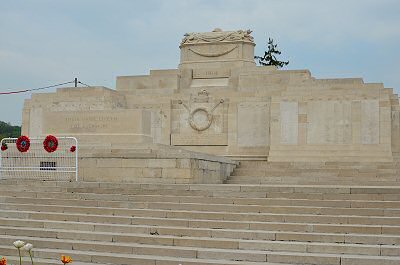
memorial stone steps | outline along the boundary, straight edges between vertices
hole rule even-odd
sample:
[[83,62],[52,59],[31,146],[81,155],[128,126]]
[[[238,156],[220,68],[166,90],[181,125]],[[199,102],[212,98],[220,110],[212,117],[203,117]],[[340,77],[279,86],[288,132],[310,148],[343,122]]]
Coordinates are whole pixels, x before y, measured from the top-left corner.
[[0,187],[0,255],[5,255],[16,261],[16,251],[12,244],[18,238],[35,244],[35,256],[39,260],[34,264],[58,264],[56,260],[60,254],[71,255],[80,264],[251,264],[280,264],[391,265],[400,263],[400,187],[394,186],[305,185],[284,184],[262,185],[235,184],[215,185],[188,184],[182,185],[163,184],[94,183],[16,181],[2,180]]
[[226,183],[233,184],[289,184],[312,185],[353,185],[376,186],[391,186],[400,185],[400,177],[397,162],[378,162],[374,163],[346,162],[285,162],[263,161],[241,161],[239,166],[228,179]]

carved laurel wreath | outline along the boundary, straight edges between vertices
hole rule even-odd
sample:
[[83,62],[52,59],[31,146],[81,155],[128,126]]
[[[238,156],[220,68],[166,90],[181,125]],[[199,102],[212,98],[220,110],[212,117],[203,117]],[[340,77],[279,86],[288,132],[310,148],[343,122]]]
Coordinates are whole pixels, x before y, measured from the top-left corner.
[[[203,107],[199,107],[191,111],[189,107],[184,103],[180,100],[179,99],[179,104],[182,104],[189,113],[189,118],[188,120],[190,127],[197,131],[202,131],[206,130],[212,125],[213,119],[213,113],[216,108],[225,101],[222,99],[209,111]],[[207,122],[205,125],[201,126],[197,125],[194,119],[195,114],[199,112],[203,112],[205,113],[207,118]]]
[[[205,108],[196,108],[196,109],[192,111],[189,115],[189,125],[194,129],[198,131],[203,131],[209,128],[211,125],[213,121],[213,114],[208,112]],[[201,126],[196,125],[196,124],[194,120],[194,115],[199,112],[205,112],[205,113],[207,117],[207,122],[205,125]]]

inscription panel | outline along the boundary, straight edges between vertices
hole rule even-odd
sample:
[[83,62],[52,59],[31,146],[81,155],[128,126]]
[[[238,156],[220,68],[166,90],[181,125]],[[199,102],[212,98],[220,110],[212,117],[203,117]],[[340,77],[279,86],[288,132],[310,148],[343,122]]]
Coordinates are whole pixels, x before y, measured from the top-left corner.
[[222,133],[220,134],[172,134],[171,137],[171,141],[172,145],[179,146],[194,146],[198,145],[207,146],[226,146],[228,143],[228,137],[226,133]]
[[87,111],[55,112],[48,112],[44,114],[44,132],[65,134],[70,133],[107,133],[111,134],[116,133],[131,133],[150,134],[150,127],[151,117],[146,111],[138,110],[108,110],[106,111]]
[[280,103],[281,125],[281,141],[279,141],[283,144],[297,144],[298,142],[298,102],[282,102]]
[[365,100],[361,102],[361,144],[379,144],[379,100]]
[[207,69],[194,69],[193,72],[193,79],[204,79],[221,78],[225,78],[230,77],[230,69],[216,68],[211,68]]
[[350,101],[338,101],[334,100],[328,101],[319,100],[317,101],[309,101],[308,106],[307,143],[312,144],[351,144],[352,140],[352,128],[351,124],[352,114]]
[[269,146],[269,110],[267,102],[247,102],[238,104],[237,124],[237,142],[238,146],[243,147],[252,147]]

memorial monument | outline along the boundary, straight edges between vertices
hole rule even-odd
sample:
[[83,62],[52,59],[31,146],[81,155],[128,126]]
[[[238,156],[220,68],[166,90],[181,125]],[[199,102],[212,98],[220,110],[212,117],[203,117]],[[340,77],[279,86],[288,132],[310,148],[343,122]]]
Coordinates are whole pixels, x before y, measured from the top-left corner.
[[[131,159],[144,158],[147,150],[153,150],[156,158],[167,157],[171,159],[184,151],[189,156],[197,152],[208,155],[210,161],[235,165],[233,161],[266,161],[270,163],[299,163],[303,166],[308,163],[353,163],[359,165],[393,165],[392,169],[396,169],[396,163],[400,148],[400,110],[398,98],[391,88],[386,88],[380,83],[364,83],[361,78],[330,79],[315,79],[309,70],[279,70],[271,66],[256,66],[254,60],[254,41],[250,30],[224,31],[216,29],[211,32],[185,34],[180,44],[180,63],[177,69],[151,70],[149,75],[117,77],[115,90],[104,87],[74,88],[62,88],[53,93],[34,94],[24,104],[22,133],[34,137],[44,136],[48,134],[74,136],[78,138],[83,157],[111,158],[114,164],[111,168],[122,168],[129,153]],[[82,160],[83,173],[88,180],[107,174]],[[147,175],[142,171],[127,170],[126,175],[138,174]],[[222,182],[233,166],[219,178],[213,182]],[[151,172],[152,177],[162,177],[162,173]]]
[[[261,67],[254,64],[254,43],[250,30],[226,31],[216,29],[210,33],[186,33],[180,45],[181,59],[178,69],[150,71],[150,75],[117,77],[116,90],[100,87],[58,89],[55,93],[35,94],[25,102],[22,131],[24,135],[41,138],[33,148],[19,152],[13,143],[2,153],[7,160],[23,164],[21,157],[37,154],[35,163],[46,164],[34,172],[38,175],[50,167],[54,179],[29,178],[29,172],[1,179],[0,208],[0,254],[16,265],[19,259],[12,243],[17,239],[34,243],[35,264],[59,264],[59,254],[71,256],[76,264],[137,264],[258,265],[263,264],[302,265],[400,265],[400,189],[399,160],[400,136],[398,96],[381,84],[366,84],[360,78],[340,79],[315,79],[308,70],[279,70],[274,67]],[[79,181],[60,181],[57,161],[51,161],[54,153],[71,152],[64,146],[50,153],[43,150],[43,138],[49,134],[60,136],[74,136],[79,140],[73,151],[79,162]]]

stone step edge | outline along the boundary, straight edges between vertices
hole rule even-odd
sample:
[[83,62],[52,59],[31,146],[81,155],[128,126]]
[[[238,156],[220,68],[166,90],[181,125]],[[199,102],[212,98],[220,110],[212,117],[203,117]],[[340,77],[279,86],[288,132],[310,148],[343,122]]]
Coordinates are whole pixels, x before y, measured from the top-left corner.
[[[225,193],[227,192],[238,193],[248,193],[261,192],[266,194],[279,191],[281,193],[292,193],[301,194],[305,193],[309,194],[310,189],[318,190],[323,188],[322,192],[313,192],[310,194],[327,194],[340,196],[343,195],[357,194],[358,195],[362,194],[366,195],[377,194],[386,194],[399,195],[400,186],[384,186],[380,185],[376,186],[354,186],[320,185],[312,185],[308,184],[298,185],[293,185],[276,183],[267,185],[268,184],[261,184],[258,183],[254,184],[248,184],[247,186],[243,186],[243,184],[220,184],[223,185],[242,185],[237,189],[212,190],[208,189],[186,189],[182,190],[164,189],[162,187],[150,189],[134,189],[114,188],[116,189],[108,188],[88,188],[95,191],[89,191],[83,187],[69,188],[70,190],[60,188],[55,191],[60,193],[81,194],[106,194],[131,195],[132,191],[141,192],[153,192],[157,191],[170,192],[170,190],[184,192],[204,192],[209,195]],[[48,192],[47,187],[37,186],[11,186],[15,189],[8,189],[18,192]],[[375,192],[355,192],[358,190],[370,190]],[[256,188],[255,190],[247,189],[242,189],[251,187]],[[395,193],[385,192],[393,190],[397,191]],[[266,190],[261,188],[271,188],[272,190]],[[307,189],[305,192],[298,189]],[[286,189],[284,190],[279,190],[279,188]]]
[[[166,212],[195,213],[237,215],[277,215],[300,216],[311,216],[332,217],[336,217],[338,216],[327,213],[288,213],[265,212],[254,211],[250,212],[232,211],[220,211],[214,209],[208,210],[206,209],[202,210],[196,209],[192,210],[186,209],[163,208],[161,207],[147,208],[131,207],[133,208],[119,207],[93,206],[67,205],[57,204],[33,204],[27,203],[5,202],[0,202],[0,206],[13,206],[17,208],[19,205],[21,208],[28,207],[45,207],[54,208],[54,207],[67,210],[69,209],[73,210],[80,209],[94,210],[115,211],[131,211]],[[347,211],[351,210],[368,211],[368,210],[375,211],[382,211],[383,215],[361,214],[340,214],[341,217],[348,218],[371,218],[371,217],[387,219],[393,219],[400,218],[400,208],[352,208],[313,206],[273,206],[262,206],[266,208],[277,209],[285,208],[289,210],[292,209],[326,210],[339,210]],[[35,212],[58,214],[61,212],[48,212],[33,210],[32,211],[26,210],[17,210],[21,212]],[[95,214],[97,216],[101,216],[126,217],[132,217],[129,215],[106,215]],[[186,204],[174,203],[173,206],[183,205],[187,206],[196,205],[204,205],[202,204]],[[384,215],[387,211],[391,212],[395,211],[399,215]],[[72,215],[82,215],[82,213],[68,212]],[[85,213],[85,215],[91,216],[92,214]],[[137,204],[148,204],[144,203],[140,202]],[[169,202],[164,204],[169,205]],[[165,203],[158,203],[162,205]],[[224,205],[217,205],[221,207]],[[245,207],[244,205],[239,207]],[[153,204],[153,202],[149,203]]]
[[[64,250],[74,250],[73,244],[85,245],[89,245],[91,246],[95,245],[100,246],[114,247],[142,248],[144,249],[151,248],[149,249],[170,250],[193,251],[194,253],[201,252],[209,252],[230,253],[253,254],[264,255],[266,251],[260,250],[247,249],[225,248],[219,248],[215,247],[209,248],[193,246],[184,246],[168,245],[156,244],[134,243],[120,242],[90,241],[80,240],[62,239],[46,238],[23,236],[17,239],[26,242],[35,242],[35,249],[41,249]],[[11,240],[9,244],[5,246],[3,242],[0,243],[0,248],[5,248],[12,247],[12,243],[16,238],[15,236],[1,235],[0,236],[1,239],[7,239]],[[66,249],[57,247],[56,243],[64,243],[71,244],[72,249]],[[39,244],[39,247],[37,242],[49,242],[53,244],[52,248],[44,247]],[[104,253],[115,253],[110,251],[100,251]],[[97,253],[101,250],[89,250]],[[120,253],[123,254],[133,254],[131,253]],[[175,257],[169,255],[165,257]]]
[[[374,219],[377,223],[381,220],[400,220],[400,216],[376,216],[372,215],[368,216],[364,215],[363,216],[347,215],[318,214],[280,213],[251,213],[229,212],[201,211],[157,209],[137,208],[120,208],[73,206],[47,205],[24,204],[8,203],[0,203],[0,208],[4,212],[8,212],[14,214],[47,214],[57,216],[61,215],[63,216],[68,215],[77,217],[81,216],[97,218],[118,218],[122,219],[135,218],[162,218],[170,220],[181,219],[196,221],[199,220],[208,220],[217,222],[228,221],[233,222],[266,223],[273,222],[270,220],[261,221],[253,220],[235,220],[235,216],[268,217],[274,217],[282,219],[281,223],[293,223],[288,221],[288,217],[294,218],[298,217],[305,218],[315,218],[316,221],[322,218],[341,218],[344,220],[340,224],[356,225],[358,223],[353,221],[361,218],[362,219]],[[128,213],[124,215],[120,213],[106,214],[91,214],[90,211],[94,211],[96,210],[106,210],[127,211]],[[306,223],[313,224],[334,224],[336,223],[320,222],[314,222],[304,221],[302,222],[296,222],[302,224]],[[201,219],[197,216],[189,219],[189,216],[184,216],[185,215],[193,215],[191,214],[201,215],[208,214],[207,218]],[[180,217],[169,216],[169,214],[181,214],[184,215]],[[222,215],[233,218],[217,218]],[[87,212],[78,211],[80,209],[87,209]],[[212,215],[216,215],[214,219],[210,219]],[[53,209],[58,207],[59,211]],[[24,209],[26,206],[30,210]],[[388,225],[392,227],[397,225]],[[378,225],[380,224],[369,224],[372,225]],[[50,208],[48,209],[41,209],[43,208]],[[137,214],[141,212],[144,214]],[[132,215],[127,214],[130,212]],[[156,216],[153,215],[157,212]]]
[[[370,173],[358,173],[346,175],[341,173],[317,172],[316,171],[309,173],[288,172],[284,170],[280,171],[269,171],[271,170],[260,171],[240,170],[227,178],[228,181],[236,178],[245,179],[259,179],[264,178],[268,180],[272,180],[271,183],[264,183],[266,184],[279,183],[276,181],[281,180],[283,184],[290,185],[288,184],[301,185],[340,185],[338,183],[342,186],[348,185],[349,186],[373,186],[377,185],[388,186],[392,183],[396,183],[399,179],[399,178],[395,171],[391,172],[383,172],[378,175],[370,175]],[[228,182],[224,184],[235,184],[248,185],[252,182],[230,183]],[[344,182],[334,182],[332,181],[342,181]],[[299,183],[292,182],[297,180]],[[318,182],[313,183],[316,179]]]
[[[14,226],[0,226],[0,229],[12,229],[20,231],[38,231],[60,233],[73,233],[82,234],[84,233],[100,235],[133,235],[131,236],[140,235],[151,235],[150,232],[154,233],[161,229],[193,230],[198,231],[223,232],[230,233],[234,232],[239,233],[255,233],[274,234],[275,239],[269,241],[285,241],[283,240],[276,240],[276,235],[301,235],[330,236],[343,237],[343,242],[320,242],[323,243],[331,243],[354,244],[366,244],[364,243],[352,243],[346,242],[346,238],[351,237],[376,237],[375,234],[332,233],[304,232],[294,232],[271,230],[258,230],[226,229],[198,228],[188,228],[173,226],[156,226],[158,227],[142,225],[129,225],[130,228],[134,227],[138,228],[149,229],[149,233],[114,232],[85,230],[69,230],[58,228],[57,229],[51,228],[24,227]],[[215,239],[240,240],[264,240],[262,239],[256,239],[224,237],[218,237],[212,236],[210,237]],[[379,238],[396,238],[400,239],[400,235],[379,234]],[[190,238],[190,236],[183,235],[161,234],[161,236],[176,236],[180,238]],[[289,242],[308,242],[310,241],[292,240]],[[385,244],[379,243],[379,245],[384,245],[391,246],[394,244]],[[1,234],[4,235],[13,235],[10,233],[8,234]],[[91,241],[101,241],[92,239]]]
[[[96,188],[113,189],[117,188],[132,189],[140,189],[157,186],[158,187],[168,187],[172,189],[176,189],[177,187],[184,188],[183,190],[190,190],[190,187],[209,187],[211,186],[215,188],[215,184],[199,183],[144,183],[122,182],[124,183],[101,181],[74,181],[52,180],[45,180],[23,179],[18,180],[12,179],[0,179],[0,184],[2,185],[32,187],[42,187],[79,188],[83,187],[88,188]],[[253,186],[255,185],[243,183],[245,184],[222,184],[216,185],[221,188],[236,187],[244,187]],[[328,186],[335,187],[359,187],[356,185],[344,185],[337,184]],[[297,185],[289,184],[280,184],[279,186],[285,187],[292,186],[301,187],[306,186],[301,184]],[[312,185],[312,186],[325,188],[326,185]],[[266,184],[263,186],[272,186],[267,184]],[[386,186],[389,188],[392,186]],[[378,179],[380,177],[375,177]]]
[[[352,208],[357,209],[362,207],[352,207],[352,204],[357,203],[387,203],[400,204],[400,200],[396,201],[392,200],[368,200],[352,199],[344,200],[322,199],[277,198],[273,197],[257,198],[240,198],[218,197],[207,197],[208,200],[229,200],[233,202],[223,203],[208,202],[203,204],[212,205],[220,204],[225,205],[250,206],[272,206],[274,205],[249,203],[239,203],[243,200],[247,200],[269,201],[277,201],[279,207],[279,201],[291,202],[289,201],[302,202],[306,203],[309,202],[319,203],[320,202],[350,204],[346,207],[341,206],[342,208]],[[190,202],[181,201],[187,199],[201,199],[205,197],[201,196],[183,196],[175,195],[177,196],[167,195],[166,196],[160,195],[119,195],[122,196],[127,196],[126,200],[119,200],[108,198],[101,200],[101,202],[122,203],[148,202],[155,203],[159,202],[190,203]],[[61,198],[56,196],[61,194],[68,195],[64,193],[54,193],[54,197],[44,197],[30,196],[26,193],[22,194],[25,196],[16,196],[4,195],[4,193],[0,195],[0,201],[2,198],[9,199],[43,200],[60,201],[69,201],[73,202],[77,201],[81,203],[83,198],[85,202],[98,202],[98,199],[90,198],[91,195],[86,196],[81,194],[69,194],[72,196]],[[179,201],[165,201],[166,198],[177,198]],[[158,200],[145,201],[145,197],[160,199]],[[284,204],[283,206],[304,206],[302,205],[288,205]],[[379,209],[382,207],[371,208],[374,209]],[[119,196],[117,195],[109,194],[111,196]],[[392,208],[390,209],[400,209],[400,208]],[[48,196],[48,193],[44,194]],[[139,197],[140,201],[137,197]]]
[[[245,253],[263,254],[266,250],[260,250],[237,248],[220,248],[214,247],[210,248],[194,246],[185,246],[169,245],[164,245],[140,243],[135,243],[112,241],[100,241],[68,239],[50,238],[44,238],[33,236],[19,236],[18,239],[26,242],[35,241],[43,241],[59,243],[81,244],[100,245],[135,247],[141,247],[162,248],[167,249],[174,248],[184,250],[188,250],[197,251],[195,250],[228,252],[233,250]],[[343,243],[306,242],[283,241],[263,240],[249,240],[225,238],[195,237],[186,237],[158,235],[156,236],[152,235],[128,233],[112,233],[116,236],[140,236],[145,235],[151,238],[158,238],[182,240],[182,239],[189,240],[197,240],[229,242],[246,243],[252,243],[286,245],[302,245],[306,244],[307,247],[318,246],[334,246],[349,247],[372,248],[379,248],[381,251],[382,247],[388,249],[400,249],[400,245],[381,245],[379,244],[375,245],[365,244]],[[12,239],[16,239],[17,236],[0,234],[0,238]],[[71,229],[66,231],[70,233]],[[315,253],[313,252],[305,252],[308,253]]]
[[[239,224],[243,224],[244,222],[249,225],[268,224],[296,225],[327,226],[341,225],[348,227],[371,227],[388,228],[399,227],[400,225],[390,225],[368,224],[337,223],[312,223],[289,222],[281,221],[283,222],[271,221],[251,221],[235,220],[213,219],[196,219],[169,217],[136,216],[126,216],[104,215],[99,215],[80,213],[82,214],[74,213],[62,213],[33,211],[11,210],[2,209],[2,213],[6,212],[15,214],[30,215],[32,214],[36,215],[40,215],[67,216],[81,217],[104,218],[115,218],[130,220],[130,224],[135,224],[131,222],[134,220],[151,220],[170,221],[195,222],[210,222],[222,224],[225,223],[230,224],[234,223]],[[24,218],[37,221],[51,221],[46,219],[33,219],[29,216],[27,216]],[[394,218],[400,218],[398,217],[378,217],[376,218],[387,218],[385,219]],[[77,223],[86,223],[86,221],[79,221],[78,219]],[[89,222],[95,224],[104,224],[104,222],[95,223]],[[125,224],[120,222],[121,223],[110,223],[113,224]],[[67,220],[70,222],[75,222],[72,220]],[[366,219],[371,217],[365,216]],[[61,221],[59,220],[50,220],[53,221]],[[20,219],[19,217],[14,219]],[[329,217],[330,215],[326,216]]]
[[[221,192],[255,192],[259,191],[268,192],[268,190],[263,190],[263,188],[276,189],[280,188],[285,189],[293,189],[295,193],[303,193],[305,189],[308,193],[310,189],[320,191],[316,193],[337,194],[398,194],[400,191],[400,186],[384,186],[380,185],[374,186],[350,185],[326,185],[294,184],[279,184],[275,183],[273,184],[249,184],[245,185],[241,184],[223,184],[210,186],[207,184],[196,184],[200,186],[196,186],[190,187],[189,189],[179,190],[177,191],[200,191],[216,193]],[[93,190],[85,193],[90,193],[99,194],[95,191],[114,190],[130,191],[133,189],[119,188],[95,188],[75,187],[73,188],[67,188],[67,192],[80,193],[79,189],[84,189],[86,192],[88,188]],[[161,189],[161,187],[156,187],[157,184],[146,184],[154,188],[146,188],[134,189],[137,190],[144,190],[148,191],[155,190],[169,190],[167,189]],[[215,189],[215,187],[219,187],[222,189]]]
[[[178,258],[165,256],[161,256],[129,254],[112,253],[112,255],[102,252],[87,251],[71,250],[64,250],[62,254],[68,255],[73,257],[74,254],[81,255],[88,255],[92,256],[90,261],[93,262],[93,256],[100,258],[101,257],[119,257],[131,259],[137,258],[144,259],[181,262],[205,262],[203,261],[211,262],[214,264],[243,264],[242,261],[232,261],[220,259],[208,259]],[[272,258],[277,258],[284,256],[294,256],[299,259],[304,258],[316,257],[317,258],[336,258],[338,261],[337,265],[340,265],[342,259],[365,260],[380,260],[393,261],[400,262],[400,257],[390,256],[377,256],[337,254],[311,253],[291,252],[283,251],[277,252],[265,251],[266,261],[268,262],[269,256],[272,256]],[[55,252],[59,253],[61,251],[58,249],[37,248],[36,252],[54,253]],[[268,265],[268,263],[261,262],[256,262],[246,261],[246,264],[259,264]],[[10,246],[6,246],[3,248],[9,248],[15,250],[15,248]],[[302,262],[301,264],[316,264],[314,263]],[[282,265],[282,262],[277,264]]]
[[[82,185],[88,184],[93,186],[89,187],[90,188],[99,188],[103,190],[117,189],[128,190],[132,189],[125,187],[132,185],[139,186],[135,189],[144,190],[153,190],[158,187],[168,187],[177,191],[176,187],[182,187],[186,188],[177,190],[196,191],[201,190],[206,191],[210,191],[210,188],[219,187],[223,189],[211,189],[211,191],[234,191],[233,188],[237,191],[241,191],[243,187],[249,188],[254,187],[258,189],[268,187],[275,188],[279,187],[284,188],[306,188],[335,189],[345,189],[349,191],[344,194],[350,193],[351,189],[363,189],[400,190],[400,187],[386,186],[370,186],[348,185],[313,185],[291,184],[265,184],[261,185],[247,184],[222,184],[218,185],[212,184],[165,184],[143,183],[138,184],[132,183],[117,184],[114,182],[72,182],[50,181],[31,181],[29,184],[23,185],[20,184],[28,181],[21,181],[20,183],[9,184],[0,182],[0,185],[14,185],[18,184],[18,187],[25,187],[29,188],[40,187],[56,187],[68,189],[70,188],[75,189],[80,188],[89,188]],[[55,185],[43,185],[43,183],[50,183],[52,182],[57,184]],[[39,185],[40,186],[33,186],[32,183]],[[114,185],[118,187],[107,188]],[[202,189],[196,188],[194,187],[202,187]],[[72,185],[67,187],[65,184]],[[249,190],[244,191],[248,192]]]
[[[292,183],[297,184],[289,181],[299,180],[299,185],[304,181],[311,180],[307,185],[312,185],[311,182],[316,180],[321,181],[314,184],[317,185],[339,185],[336,183],[341,183],[342,186],[346,185],[357,186],[362,185],[371,186],[378,185],[389,186],[391,182],[397,182],[399,179],[396,172],[384,172],[378,175],[370,175],[370,173],[356,173],[352,175],[345,175],[341,173],[319,172],[314,171],[308,173],[288,172],[284,170],[280,171],[269,171],[271,170],[259,171],[241,170],[229,176],[227,180],[238,178],[262,178],[274,180],[282,180],[282,183],[288,184]],[[252,184],[243,182],[238,184],[246,185],[247,184]],[[344,181],[340,182],[332,183],[332,181]],[[225,183],[228,184],[235,184],[233,183]]]
[[[34,258],[35,265],[61,265],[60,260],[56,259]],[[111,263],[106,263],[108,264],[93,262],[95,263],[87,262],[82,262],[73,260],[73,265],[110,265]],[[248,264],[255,265],[290,265],[292,264],[282,263],[273,263],[267,262],[259,263],[261,262],[257,262],[255,263],[250,263]],[[13,265],[14,264],[19,264],[19,257],[17,256],[7,256],[7,261],[11,261]],[[22,262],[23,260],[23,264],[30,264],[30,258],[23,257]],[[221,265],[220,263],[210,262],[202,264],[217,264]],[[114,265],[126,265],[124,264],[113,263],[111,264]],[[233,263],[229,263],[227,264],[221,264],[224,265],[229,265]],[[236,265],[239,264],[239,263],[235,263],[232,265]],[[179,263],[175,263],[173,264],[179,265]],[[189,265],[193,263],[185,263]],[[194,263],[194,265],[198,265],[198,263]],[[153,263],[154,265],[158,265],[159,264]]]
[[[56,265],[60,265],[61,263],[59,259],[50,259],[38,258],[34,258],[34,263],[37,264],[43,264]],[[7,262],[12,262],[12,264],[19,264],[19,257],[17,256],[6,256]],[[73,261],[73,265],[109,265],[111,264],[95,263],[81,262],[77,261]],[[23,257],[22,260],[23,264],[30,264],[31,261],[29,257]]]
[[354,185],[366,187],[375,186],[380,186],[385,187],[387,186],[396,187],[400,186],[399,182],[400,179],[382,180],[371,180],[365,179],[361,180],[341,179],[321,179],[311,176],[307,178],[296,178],[286,179],[285,180],[286,176],[259,174],[261,175],[254,175],[250,176],[244,175],[231,176],[226,180],[225,184],[238,184],[236,185],[245,184],[257,184],[261,185],[266,184],[283,184],[290,185],[288,184],[299,185],[334,185],[337,183],[341,183],[341,185]]
[[[249,226],[252,225],[264,224],[277,225],[289,225],[312,226],[328,226],[336,227],[334,226],[354,227],[361,228],[359,227],[370,228],[376,228],[381,230],[382,235],[382,228],[397,228],[400,226],[388,225],[374,225],[352,224],[334,224],[315,223],[311,224],[307,223],[282,222],[246,222]],[[54,222],[73,223],[77,224],[94,225],[92,226],[108,224],[109,225],[136,225],[133,223],[128,224],[118,223],[98,223],[83,221],[66,221],[54,220],[38,219],[16,218],[12,219],[19,220],[27,220],[46,223]],[[193,219],[171,218],[170,221],[196,222],[204,222],[227,223],[243,223],[243,221],[228,221],[220,220],[198,219]],[[145,217],[132,217],[132,219],[151,220],[156,220],[165,221],[167,218]],[[12,218],[0,218],[3,220],[9,220]],[[180,226],[182,227],[186,227],[190,228],[190,226]],[[249,228],[249,231],[255,231],[253,230]],[[152,226],[157,227],[157,224]]]
[[[85,255],[90,256],[91,262],[88,263],[91,264],[101,265],[95,260],[101,260],[101,258],[115,258],[138,259],[151,261],[155,262],[151,264],[157,265],[157,261],[165,261],[176,262],[176,264],[188,264],[192,263],[197,264],[201,263],[206,264],[231,265],[241,265],[244,263],[241,261],[234,261],[219,259],[208,259],[186,258],[172,257],[164,256],[144,255],[130,254],[110,253],[110,254],[99,252],[90,251],[68,250],[63,250],[63,254],[71,256],[73,260],[74,258],[74,254],[79,255]],[[257,262],[246,261],[246,264],[257,265],[291,265],[284,263],[279,263]],[[59,253],[60,250],[42,248],[37,248],[33,251],[48,253],[48,254]],[[16,251],[14,247],[10,247],[6,246],[6,248],[12,249]],[[47,258],[40,258],[46,260],[52,260]],[[71,264],[77,264],[74,260]],[[114,262],[113,262],[113,264],[119,264]]]
[[[94,209],[115,210],[119,211],[124,210],[128,211],[130,210],[169,211],[195,212],[208,213],[233,214],[259,214],[263,213],[268,214],[277,214],[277,213],[265,211],[261,212],[256,209],[252,211],[225,211],[212,209],[197,209],[193,210],[174,208],[166,208],[169,206],[183,206],[188,207],[193,206],[200,207],[204,206],[206,208],[210,204],[192,203],[181,203],[159,202],[130,202],[133,204],[143,205],[143,208],[135,207],[130,208],[124,207],[118,208],[120,207],[90,206],[69,205],[57,204],[46,204],[24,203],[4,202],[0,202],[0,205],[15,205],[28,206],[30,205],[35,206],[69,208]],[[270,205],[239,205],[229,204],[229,207],[240,208],[236,210],[247,207],[252,208],[258,208],[260,207],[268,209],[286,209],[290,212],[290,209],[307,209],[312,211],[315,210],[329,210],[346,211],[353,210],[356,214],[349,215],[347,214],[341,214],[341,216],[348,217],[370,217],[393,218],[400,217],[400,208],[384,208],[380,207],[374,208],[350,208],[327,206],[296,206],[286,205],[282,206]],[[382,212],[382,215],[360,214],[359,211],[377,211]],[[385,215],[385,211],[398,212],[398,216],[394,215],[389,216]],[[308,213],[304,213],[306,215],[331,216],[331,214],[323,214],[319,212],[318,214]],[[220,204],[211,204],[211,207],[228,207],[228,205]],[[300,216],[303,214],[297,213],[291,213]],[[74,201],[79,205],[79,200]],[[167,206],[164,208],[161,206]]]
[[[155,196],[163,197],[163,194],[119,194],[105,194],[81,193],[67,193],[59,192],[29,191],[23,193],[34,193],[35,196],[24,197],[26,198],[47,199],[54,199],[57,195],[61,194],[66,195],[70,195],[69,198],[62,198],[65,199],[76,199],[93,196],[101,196],[110,197],[102,201],[119,202],[129,202],[130,197],[140,196],[157,197]],[[308,198],[308,196],[304,198],[273,197],[268,197],[268,191],[266,194],[267,197],[233,197],[211,196],[206,196],[207,199],[214,199],[241,200],[261,200],[265,199],[288,200],[299,200],[322,201],[328,201],[351,202],[400,202],[400,198],[398,200],[378,199],[374,199],[368,200],[355,198],[335,199],[324,199],[323,197],[317,196],[319,198]],[[164,195],[170,197],[193,198],[204,198],[204,196],[198,195]],[[38,194],[52,194],[52,197],[37,197]],[[279,192],[279,194],[288,195],[294,193],[286,192]],[[17,196],[7,195],[3,197],[17,198]],[[400,197],[400,193],[398,194],[380,194],[383,195],[397,195]],[[355,195],[362,195],[366,196],[370,194],[352,194]],[[115,199],[111,197],[119,197],[118,196],[122,198]],[[302,193],[295,193],[296,195],[300,195]],[[317,193],[316,193],[313,195],[322,195]],[[343,196],[343,194],[338,194],[338,196]],[[125,198],[129,200],[121,200]]]
[[[57,192],[71,193],[80,194],[78,193],[105,194],[132,194],[132,191],[160,191],[158,190],[166,191],[170,190],[186,192],[203,192],[209,195],[229,192],[230,193],[243,193],[260,192],[267,193],[272,191],[270,189],[276,190],[280,188],[282,192],[287,192],[288,190],[292,193],[304,193],[327,194],[335,194],[339,195],[350,194],[400,194],[400,186],[384,186],[380,185],[374,186],[359,186],[325,185],[324,186],[318,185],[298,185],[268,184],[270,185],[262,184],[250,184],[244,187],[242,184],[221,184],[221,186],[230,185],[227,189],[213,189],[209,186],[192,187],[191,189],[176,190],[172,189],[164,189],[160,187],[137,189],[115,188],[87,188],[83,187],[67,188],[58,188]],[[30,186],[24,186],[26,188],[18,187],[19,192],[28,191],[42,191],[44,192],[48,190],[41,186],[34,187]],[[201,186],[206,184],[197,184]],[[212,187],[220,187],[215,185]]]

